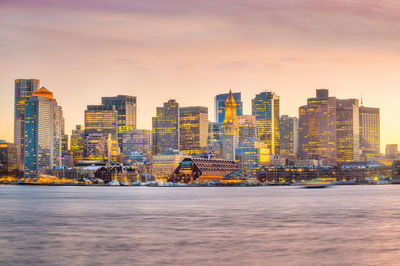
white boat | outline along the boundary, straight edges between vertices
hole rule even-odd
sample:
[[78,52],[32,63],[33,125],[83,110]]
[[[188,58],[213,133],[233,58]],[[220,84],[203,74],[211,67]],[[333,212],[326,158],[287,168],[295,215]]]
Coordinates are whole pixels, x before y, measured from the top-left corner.
[[112,181],[107,184],[107,185],[112,186],[120,186],[120,182],[119,184],[118,180],[112,180]]

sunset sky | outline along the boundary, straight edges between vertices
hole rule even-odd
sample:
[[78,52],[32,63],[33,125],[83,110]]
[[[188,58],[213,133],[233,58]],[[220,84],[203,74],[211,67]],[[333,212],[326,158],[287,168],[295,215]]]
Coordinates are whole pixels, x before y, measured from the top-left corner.
[[214,95],[230,91],[242,92],[245,114],[251,114],[251,99],[262,90],[272,90],[281,97],[281,114],[298,115],[298,107],[305,104],[307,98],[315,96],[315,89],[328,87],[331,95],[341,98],[360,98],[362,93],[365,106],[381,107],[381,136],[382,148],[387,143],[400,143],[400,2],[396,0],[209,0],[73,0],[66,1],[34,0],[0,0],[0,139],[13,141],[14,89],[14,78],[36,78],[41,80],[41,85],[52,91],[63,109],[68,135],[76,124],[83,124],[83,113],[87,105],[100,103],[101,97],[122,94],[138,96],[138,127],[151,129],[151,117],[155,115],[155,108],[173,97],[183,106],[201,105],[209,107],[209,120],[214,121]]

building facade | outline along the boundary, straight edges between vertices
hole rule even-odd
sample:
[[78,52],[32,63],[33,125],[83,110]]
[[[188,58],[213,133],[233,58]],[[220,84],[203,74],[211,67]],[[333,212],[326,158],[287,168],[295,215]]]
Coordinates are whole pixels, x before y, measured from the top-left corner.
[[258,139],[259,137],[259,133],[257,123],[255,116],[247,115],[237,115],[239,130],[239,143],[244,141],[245,139],[250,138],[254,138]]
[[[215,96],[215,122],[221,124],[222,124],[225,118],[225,103],[227,99],[229,94],[220,94]],[[237,105],[236,110],[237,115],[239,116],[243,114],[243,103],[241,99],[241,93],[232,93],[232,95]]]
[[70,146],[73,158],[73,162],[76,163],[80,161],[84,160],[84,148],[85,132],[82,127],[81,125],[76,125],[76,126],[75,130],[72,130],[71,139],[71,144]]
[[13,143],[8,143],[4,140],[0,140],[0,173],[8,173],[13,171],[17,169],[17,148],[15,144]]
[[280,118],[280,154],[287,155],[297,155],[298,153],[298,147],[299,135],[298,128],[299,126],[297,117],[290,117],[287,115],[282,115]]
[[106,135],[111,134],[115,137],[117,137],[118,127],[117,128],[118,122],[118,113],[114,106],[96,105],[88,105],[86,110],[84,114],[85,130],[86,133],[102,133]]
[[309,98],[306,105],[299,108],[299,154],[301,158],[322,160],[324,164],[337,165],[336,140],[336,97],[329,97],[329,91],[325,89],[321,89],[317,91],[315,98]]
[[118,140],[120,148],[122,148],[123,138],[123,133],[136,129],[137,125],[137,100],[135,96],[119,95],[115,97],[102,97],[102,105],[107,106],[113,106],[117,112],[117,124]]
[[195,107],[181,107],[179,117],[179,137],[180,151],[187,155],[196,154],[201,154],[205,153],[207,149],[208,131],[208,107],[203,107],[197,106]]
[[22,171],[24,168],[24,136],[25,114],[25,104],[33,93],[38,90],[40,85],[40,81],[36,79],[15,79],[15,87],[14,118],[14,142],[16,146],[17,150],[17,165],[18,169]]
[[244,170],[246,174],[250,177],[255,177],[259,168],[266,163],[270,162],[270,151],[267,145],[258,139],[252,138],[247,138],[239,143],[236,149],[236,161],[239,165],[239,169]]
[[359,116],[360,138],[360,150],[361,148],[363,158],[366,159],[371,156],[376,155],[380,153],[380,108],[374,108],[361,106],[359,109]]
[[147,158],[150,159],[152,152],[152,134],[151,130],[137,129],[123,133],[123,153],[127,155],[133,153],[133,152],[137,152],[141,154]]
[[230,160],[235,161],[235,150],[239,142],[239,126],[237,118],[237,105],[234,99],[231,90],[225,103],[225,118],[223,122],[223,132],[222,151],[224,160]]
[[336,99],[336,124],[337,146],[337,163],[359,161],[361,158],[360,142],[359,131],[359,104],[357,99],[344,99],[346,100]]
[[389,158],[396,158],[398,154],[398,144],[387,144],[385,148],[385,156]]
[[260,140],[267,144],[271,151],[271,155],[278,154],[280,153],[280,132],[279,128],[280,116],[280,101],[279,96],[272,92],[263,92],[256,95],[252,102],[252,115],[256,117],[257,125],[258,125]]
[[156,117],[153,117],[152,124],[152,134],[153,154],[159,154],[164,153],[167,149],[179,150],[179,105],[176,101],[172,99],[165,103],[163,107],[157,107],[156,113]]
[[181,161],[183,160],[184,156],[182,153],[176,152],[170,153],[172,152],[169,152],[166,154],[153,155],[152,159],[152,163],[151,170],[152,174],[157,181],[157,179],[168,180],[174,174],[174,170],[178,167]]
[[40,174],[45,174],[47,169],[51,169],[57,166],[61,166],[62,146],[62,110],[54,98],[52,93],[43,87],[33,94],[25,104],[25,127],[24,152],[24,172],[25,178],[38,178]]

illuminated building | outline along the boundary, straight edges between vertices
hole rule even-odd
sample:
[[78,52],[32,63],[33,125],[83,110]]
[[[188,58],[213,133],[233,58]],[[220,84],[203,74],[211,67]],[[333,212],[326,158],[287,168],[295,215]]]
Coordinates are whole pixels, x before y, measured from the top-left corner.
[[112,136],[112,134],[96,133],[85,132],[84,139],[84,160],[105,162],[116,161],[119,151],[118,143],[115,137]]
[[344,99],[346,100],[336,99],[336,123],[337,145],[337,162],[340,163],[346,162],[359,161],[361,152],[359,145],[360,141],[359,136],[359,104],[357,99]]
[[9,172],[13,171],[17,169],[17,149],[16,145],[12,143],[8,143],[4,140],[0,140],[0,172]]
[[271,151],[271,155],[280,154],[280,133],[279,129],[280,109],[280,101],[279,96],[272,92],[262,92],[256,95],[252,102],[252,115],[256,117],[256,119],[259,131],[259,136],[262,141],[267,144]]
[[298,151],[298,118],[296,117],[290,117],[287,115],[282,115],[280,118],[280,154],[285,155],[297,155]]
[[123,95],[119,95],[115,97],[102,97],[102,105],[107,106],[114,106],[114,107],[118,114],[117,120],[118,134],[118,142],[120,147],[122,148],[123,138],[123,133],[136,129],[137,113],[137,101],[136,97],[132,96]]
[[137,129],[123,133],[123,153],[127,155],[132,153],[133,152],[137,152],[146,156],[147,159],[150,159],[151,155],[152,147],[152,134],[151,130]]
[[62,153],[64,156],[64,153],[68,152],[69,148],[68,149],[69,143],[68,143],[69,141],[69,137],[66,133],[65,135],[65,120],[63,117],[62,122]]
[[159,154],[164,153],[167,149],[179,150],[179,104],[174,100],[170,100],[165,103],[163,107],[157,107],[156,112],[156,117],[153,117],[152,122],[152,136],[153,154]]
[[73,162],[76,163],[80,161],[84,160],[84,143],[85,133],[81,125],[76,125],[76,129],[72,130],[71,139],[71,150],[73,157]]
[[84,114],[85,124],[85,133],[97,133],[112,134],[115,138],[117,135],[117,112],[114,106],[94,105],[88,105],[86,109]]
[[248,176],[255,177],[258,170],[261,166],[269,162],[270,162],[270,151],[267,144],[263,143],[259,139],[251,138],[247,138],[240,142],[236,150],[236,160],[238,163],[240,169],[245,171]]
[[25,104],[25,128],[24,151],[24,171],[25,177],[32,178],[37,178],[40,174],[44,174],[47,168],[48,170],[61,165],[62,126],[62,110],[53,97],[53,93],[52,93],[43,87],[34,93]]
[[152,174],[155,178],[156,179],[162,179],[166,180],[172,176],[175,170],[183,159],[184,157],[185,156],[181,153],[176,151],[167,151],[165,154],[155,155],[152,156],[152,164],[151,168]]
[[243,141],[247,138],[259,138],[257,122],[255,117],[250,115],[238,115],[237,117],[239,129],[239,142]]
[[201,154],[205,153],[207,148],[208,130],[208,108],[196,106],[197,107],[181,107],[179,110],[179,137],[180,151],[187,155],[196,154]]
[[222,181],[224,177],[238,170],[238,165],[234,161],[228,160],[215,159],[197,158],[184,158],[178,165],[174,170],[173,175],[169,177],[168,181],[172,182],[181,183],[202,183],[216,181]]
[[364,159],[369,157],[380,153],[380,108],[374,108],[361,106],[359,109],[359,113],[360,141],[360,148],[362,152]]
[[17,152],[17,165],[18,169],[22,171],[24,168],[24,135],[25,113],[25,103],[34,92],[38,90],[40,85],[40,81],[35,79],[15,79],[15,102],[14,132],[14,143],[16,144]]
[[213,122],[209,122],[208,133],[207,153],[213,154],[218,158],[222,158],[222,150],[223,132],[223,128],[222,124],[217,123]]
[[237,105],[234,99],[231,90],[225,103],[225,118],[223,122],[223,136],[222,147],[223,159],[228,160],[235,160],[235,150],[239,141],[239,127],[237,117]]
[[322,160],[324,165],[325,164],[337,165],[336,142],[336,97],[329,97],[329,91],[325,89],[319,89],[316,94],[316,98],[309,98],[306,105],[299,108],[299,154],[301,158]]
[[[215,96],[215,119],[216,123],[222,124],[225,118],[225,103],[227,99],[229,94],[220,94]],[[232,95],[236,103],[237,103],[236,112],[238,116],[242,115],[243,111],[243,103],[241,100],[241,93],[232,93]]]
[[385,156],[391,158],[396,158],[398,153],[398,144],[387,144],[385,148]]

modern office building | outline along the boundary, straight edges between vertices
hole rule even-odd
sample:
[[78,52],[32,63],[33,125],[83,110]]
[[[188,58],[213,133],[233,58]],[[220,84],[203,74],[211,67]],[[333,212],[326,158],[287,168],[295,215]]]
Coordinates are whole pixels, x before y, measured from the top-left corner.
[[223,131],[223,125],[215,122],[209,122],[208,133],[207,153],[212,154],[213,154],[218,158],[222,158],[222,151]]
[[244,170],[246,174],[250,177],[256,177],[257,172],[260,167],[266,163],[270,162],[270,151],[268,145],[255,138],[247,138],[238,144],[238,146],[236,149],[236,161],[239,165],[239,169]]
[[360,150],[361,148],[363,158],[366,159],[369,157],[380,154],[380,108],[374,108],[361,106],[359,109],[359,113],[360,141]]
[[135,130],[128,131],[123,134],[123,153],[126,155],[133,153],[139,153],[146,157],[149,160],[151,156],[152,152],[152,134],[151,130],[139,129],[133,129]]
[[179,137],[180,151],[187,155],[196,154],[201,154],[205,153],[207,149],[208,131],[208,108],[206,107],[194,106],[196,107],[181,107],[179,110]]
[[82,127],[81,125],[76,125],[76,129],[72,130],[71,139],[71,143],[70,147],[73,157],[73,162],[76,163],[80,161],[84,160],[84,148],[85,132]]
[[180,152],[174,151],[169,150],[164,154],[153,155],[152,160],[152,165],[151,170],[152,174],[156,180],[160,179],[165,181],[169,179],[173,175],[175,170],[179,165],[185,156]]
[[296,117],[290,117],[287,115],[282,115],[280,118],[280,154],[285,155],[297,155],[298,153],[298,138],[299,140],[298,131],[298,118]]
[[157,107],[156,112],[156,117],[153,117],[152,122],[152,136],[153,154],[159,154],[164,153],[167,149],[179,150],[180,145],[179,144],[179,104],[173,99],[165,103],[164,103],[163,107]]
[[16,146],[17,150],[17,165],[18,169],[22,171],[24,168],[24,135],[25,113],[25,103],[30,97],[34,92],[38,90],[40,85],[40,81],[36,79],[15,79],[15,101],[14,105],[15,109],[14,118],[14,142]]
[[259,131],[259,136],[262,141],[267,144],[271,151],[271,155],[278,154],[280,153],[280,132],[279,128],[280,112],[280,101],[279,96],[272,92],[262,92],[256,95],[252,102],[252,115],[256,117],[256,119]]
[[385,148],[385,156],[389,158],[396,158],[398,154],[398,144],[387,144]]
[[86,133],[102,133],[106,135],[111,134],[116,138],[117,136],[118,115],[117,111],[114,106],[102,105],[88,105],[86,110],[84,114],[85,130]]
[[62,121],[63,119],[61,107],[57,105],[57,103],[53,96],[53,93],[43,87],[34,93],[25,104],[25,123],[24,127],[25,131],[24,148],[24,170],[25,178],[37,178],[40,174],[44,174],[47,169],[52,169],[57,166],[61,166],[62,134]]
[[17,169],[17,148],[15,144],[13,143],[9,143],[3,140],[0,140],[0,173],[8,173],[13,171]]
[[337,162],[339,163],[359,161],[361,158],[360,142],[359,133],[359,104],[358,99],[336,99],[336,124],[337,146]]
[[118,114],[117,119],[118,135],[118,139],[119,145],[122,149],[123,137],[123,133],[136,129],[137,125],[137,100],[135,96],[119,95],[115,97],[102,97],[102,105],[107,106],[113,106]]
[[223,160],[230,160],[235,161],[235,150],[239,142],[239,128],[237,116],[237,105],[234,99],[231,90],[225,103],[225,118],[223,122],[223,133],[222,150]]
[[99,133],[93,132],[85,132],[84,139],[84,159],[88,161],[94,161],[105,162],[116,161],[117,159],[119,149],[117,139],[110,134]]
[[336,140],[336,97],[329,97],[329,91],[325,89],[320,89],[316,91],[316,98],[309,98],[306,105],[299,108],[299,156],[306,159],[313,159],[322,160],[323,164],[332,165],[337,165]]
[[[220,94],[215,96],[215,122],[221,124],[222,124],[225,118],[225,103],[227,99],[229,94]],[[243,114],[243,103],[241,99],[241,93],[232,93],[232,95],[237,105],[236,110],[237,115],[239,116]]]
[[239,129],[239,142],[243,142],[245,139],[249,138],[253,138],[258,139],[259,135],[257,123],[255,116],[249,115],[238,115],[237,117]]

